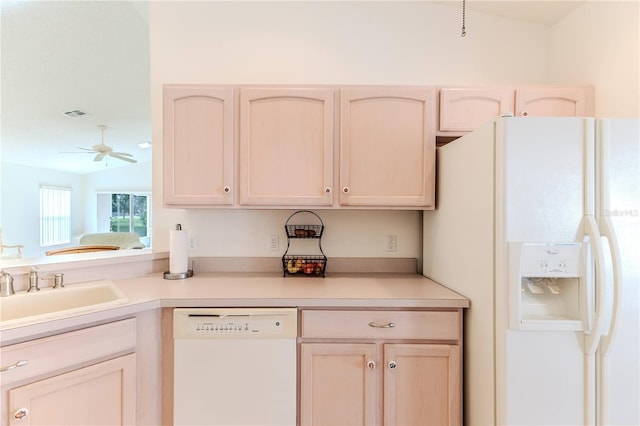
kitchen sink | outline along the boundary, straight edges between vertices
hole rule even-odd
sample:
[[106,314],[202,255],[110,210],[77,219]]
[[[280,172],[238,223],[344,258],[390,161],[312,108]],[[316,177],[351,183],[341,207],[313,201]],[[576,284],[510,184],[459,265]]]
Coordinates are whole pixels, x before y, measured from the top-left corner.
[[60,289],[46,288],[34,293],[21,292],[11,296],[0,298],[0,330],[80,314],[93,312],[126,303],[128,299],[112,281],[105,280],[88,283],[68,285]]

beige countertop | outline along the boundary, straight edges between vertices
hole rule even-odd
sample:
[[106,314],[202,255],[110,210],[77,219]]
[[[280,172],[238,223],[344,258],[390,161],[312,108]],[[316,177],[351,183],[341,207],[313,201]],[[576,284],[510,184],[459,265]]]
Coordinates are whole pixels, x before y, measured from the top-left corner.
[[328,274],[325,278],[297,276],[283,277],[281,273],[200,273],[183,280],[165,280],[162,273],[136,278],[117,280],[113,281],[128,298],[127,303],[107,309],[3,330],[0,334],[0,344],[5,345],[29,339],[134,315],[143,311],[165,307],[268,307],[279,306],[307,308],[320,307],[325,308],[458,309],[470,307],[468,299],[427,278],[417,274],[388,274],[384,273],[368,274]]

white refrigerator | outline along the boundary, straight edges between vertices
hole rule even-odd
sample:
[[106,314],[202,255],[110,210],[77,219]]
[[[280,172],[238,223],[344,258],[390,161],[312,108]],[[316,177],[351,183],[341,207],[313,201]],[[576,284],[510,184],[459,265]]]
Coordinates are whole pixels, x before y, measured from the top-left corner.
[[423,212],[423,274],[469,298],[471,307],[465,312],[464,347],[464,423],[468,425],[640,425],[640,291],[640,119],[545,118],[501,118],[437,150],[437,187],[436,210]]

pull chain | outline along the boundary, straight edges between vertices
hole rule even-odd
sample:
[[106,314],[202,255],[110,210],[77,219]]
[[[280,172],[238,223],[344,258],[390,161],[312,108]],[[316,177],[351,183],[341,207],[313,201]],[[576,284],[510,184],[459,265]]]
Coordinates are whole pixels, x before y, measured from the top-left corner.
[[461,37],[465,37],[466,35],[466,0],[462,0],[462,26]]

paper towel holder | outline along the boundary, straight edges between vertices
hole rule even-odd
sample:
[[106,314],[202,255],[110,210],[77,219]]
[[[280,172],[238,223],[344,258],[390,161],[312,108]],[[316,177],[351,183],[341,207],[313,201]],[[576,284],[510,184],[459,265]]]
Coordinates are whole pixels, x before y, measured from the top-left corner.
[[194,270],[190,269],[186,272],[180,273],[170,273],[169,271],[165,272],[164,273],[164,279],[173,280],[179,280],[188,278],[193,276],[193,271]]
[[[164,272],[164,279],[173,280],[179,280],[188,278],[192,276],[193,276],[194,262],[192,259],[192,268],[187,270],[187,272],[176,273],[172,273],[169,271]],[[182,228],[181,224],[177,224],[176,226],[176,230],[182,230]]]
[[164,272],[164,279],[173,280],[179,280],[188,278],[193,276],[194,261],[192,261],[192,265],[191,269],[188,269],[187,272],[177,273],[172,273],[169,271]]

